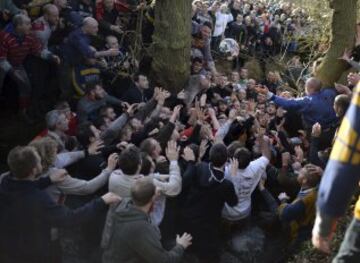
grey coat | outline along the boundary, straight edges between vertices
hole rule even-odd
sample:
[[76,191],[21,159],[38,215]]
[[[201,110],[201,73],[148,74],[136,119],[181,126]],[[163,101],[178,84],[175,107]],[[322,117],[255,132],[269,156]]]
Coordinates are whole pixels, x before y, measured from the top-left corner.
[[160,241],[161,238],[159,229],[155,226],[151,224],[149,216],[142,211],[135,207],[129,199],[125,199],[116,207],[112,207],[108,214],[103,234],[102,246],[104,250],[103,259],[102,263],[117,263],[121,262],[132,263],[141,263],[145,262],[152,263],[176,263],[181,261],[184,250],[183,246],[177,245],[168,251],[163,248]]

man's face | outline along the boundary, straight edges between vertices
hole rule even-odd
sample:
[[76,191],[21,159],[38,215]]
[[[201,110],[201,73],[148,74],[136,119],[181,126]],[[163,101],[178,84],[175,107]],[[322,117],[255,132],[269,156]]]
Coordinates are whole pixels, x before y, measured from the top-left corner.
[[154,144],[154,149],[152,153],[152,158],[155,159],[159,157],[161,153],[161,147],[158,141],[154,139],[152,139],[152,143]]
[[267,78],[268,82],[273,83],[275,83],[277,79],[276,80],[276,76],[275,73],[271,72],[269,72],[267,76]]
[[100,100],[104,98],[105,96],[105,90],[101,87],[103,86],[97,85],[94,91],[95,99]]
[[202,67],[202,63],[198,62],[194,62],[193,65],[193,72],[195,73],[199,73],[201,71]]
[[31,22],[30,18],[26,17],[25,16],[23,23],[19,25],[18,26],[16,29],[17,32],[21,34],[27,35],[30,34],[31,30]]
[[138,87],[140,87],[141,89],[145,89],[144,90],[149,88],[149,84],[148,80],[146,76],[140,75],[137,83]]
[[241,69],[240,74],[240,78],[243,79],[247,79],[248,77],[248,70],[246,69]]
[[131,127],[132,127],[135,132],[140,131],[144,127],[142,123],[139,119],[135,118],[133,118],[130,122]]
[[222,102],[220,103],[219,103],[218,107],[220,112],[225,112],[227,109],[227,104],[226,104]]
[[210,28],[206,26],[202,26],[200,30],[201,34],[204,39],[209,39],[211,36],[211,30]]
[[203,3],[203,4],[201,8],[202,13],[205,14],[208,12],[209,5],[207,3]]
[[275,115],[276,111],[276,106],[273,104],[269,104],[271,105],[268,105],[267,109],[267,113],[272,116]]
[[254,89],[256,84],[255,80],[251,79],[250,79],[247,84],[247,88],[250,90]]
[[116,119],[116,114],[113,108],[108,108],[106,112],[106,117],[110,119],[110,121],[112,121]]
[[58,9],[53,9],[55,10],[51,10],[47,15],[46,13],[45,18],[51,26],[56,26],[58,24],[59,20],[59,13]]
[[232,72],[231,75],[231,81],[235,83],[239,81],[240,78],[238,72]]
[[112,10],[114,6],[114,0],[104,0],[104,5],[107,10]]
[[265,40],[265,44],[268,46],[272,46],[273,44],[273,42],[271,38],[269,37],[268,36]]
[[256,110],[259,110],[261,112],[265,112],[265,104],[258,104],[256,108],[258,109]]
[[88,25],[87,29],[87,33],[90,35],[96,36],[98,32],[98,24],[95,20],[94,22]]
[[242,15],[238,15],[236,19],[236,20],[238,23],[242,23],[243,21],[244,20]]
[[68,127],[69,121],[65,114],[61,114],[59,117],[58,121],[57,122],[57,129],[64,132],[68,130]]
[[107,48],[112,49],[119,49],[119,44],[117,38],[113,37],[109,37],[107,40]]
[[245,100],[247,95],[245,90],[243,89],[241,89],[238,94],[240,95],[238,95],[239,99],[244,100]]
[[264,94],[259,94],[258,93],[257,98],[258,103],[262,104],[266,102],[266,98]]

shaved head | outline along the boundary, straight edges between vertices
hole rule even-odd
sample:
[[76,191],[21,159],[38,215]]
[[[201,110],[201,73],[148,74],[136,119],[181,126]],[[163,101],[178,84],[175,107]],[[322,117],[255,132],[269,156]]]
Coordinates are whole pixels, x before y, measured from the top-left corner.
[[307,80],[305,86],[305,90],[308,96],[309,95],[313,94],[321,90],[322,85],[320,80],[316,78],[312,77]]
[[59,18],[59,10],[57,6],[53,4],[46,4],[43,9],[44,17],[51,25],[55,26],[58,24]]
[[85,34],[92,35],[97,35],[98,29],[98,21],[91,17],[87,17],[83,19],[83,24],[82,28]]
[[58,6],[56,6],[53,4],[48,4],[44,6],[43,9],[44,14],[49,14],[58,13],[59,11],[57,7]]

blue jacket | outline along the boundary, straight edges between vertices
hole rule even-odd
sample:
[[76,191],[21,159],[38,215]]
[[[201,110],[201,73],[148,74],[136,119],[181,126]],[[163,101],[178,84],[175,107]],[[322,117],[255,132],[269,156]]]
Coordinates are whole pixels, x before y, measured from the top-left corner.
[[35,263],[49,263],[51,238],[50,231],[52,227],[61,227],[77,225],[94,217],[98,212],[103,211],[105,212],[106,206],[102,199],[96,199],[82,207],[75,210],[71,210],[63,206],[54,203],[48,194],[40,189],[39,182],[14,180],[11,176],[6,176],[2,181],[0,185],[0,231],[1,235],[0,242],[0,262],[5,263],[18,263],[22,262]]
[[70,33],[63,43],[61,47],[62,56],[65,62],[73,66],[82,64],[84,58],[94,58],[96,51],[90,49],[91,40],[90,40],[89,36],[84,33],[80,27]]
[[333,106],[334,100],[337,94],[335,90],[330,88],[326,88],[321,90],[321,91],[311,95],[299,98],[293,99],[287,99],[274,95],[270,98],[277,105],[287,110],[295,110],[303,115],[303,119],[305,123],[306,128],[311,128],[314,123],[319,122],[324,130],[336,124],[338,120],[334,111]]

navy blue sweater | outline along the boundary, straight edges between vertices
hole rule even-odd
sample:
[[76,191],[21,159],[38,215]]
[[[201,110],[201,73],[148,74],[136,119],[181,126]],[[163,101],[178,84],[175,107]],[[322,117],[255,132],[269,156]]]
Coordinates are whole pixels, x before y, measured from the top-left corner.
[[15,180],[10,176],[6,176],[0,185],[0,231],[1,235],[0,242],[0,262],[5,263],[9,262],[14,263],[22,262],[35,263],[49,262],[49,255],[51,239],[50,233],[51,227],[64,227],[77,225],[93,217],[100,211],[105,211],[107,206],[102,199],[96,199],[82,207],[75,210],[71,210],[63,206],[54,203],[48,194],[44,191],[40,190],[38,182],[34,181]]

